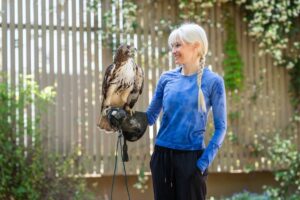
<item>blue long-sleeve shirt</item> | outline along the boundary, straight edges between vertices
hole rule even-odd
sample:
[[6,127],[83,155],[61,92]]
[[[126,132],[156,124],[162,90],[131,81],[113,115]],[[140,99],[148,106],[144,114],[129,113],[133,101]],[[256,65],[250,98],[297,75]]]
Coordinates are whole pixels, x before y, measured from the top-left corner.
[[[226,131],[227,124],[226,109],[226,96],[223,78],[218,75],[207,68],[204,68],[201,87],[205,98],[207,112],[198,111],[198,96],[197,73],[187,76],[181,74],[181,67],[165,72],[161,76],[159,80],[152,100],[146,112],[149,125],[154,124],[161,110],[163,111],[162,119],[160,128],[156,137],[156,145],[173,149],[184,150],[198,150],[205,149],[202,155],[197,162],[197,167],[203,172],[211,164],[223,142]],[[215,131],[206,149],[204,139],[208,115],[211,108],[212,108]]]

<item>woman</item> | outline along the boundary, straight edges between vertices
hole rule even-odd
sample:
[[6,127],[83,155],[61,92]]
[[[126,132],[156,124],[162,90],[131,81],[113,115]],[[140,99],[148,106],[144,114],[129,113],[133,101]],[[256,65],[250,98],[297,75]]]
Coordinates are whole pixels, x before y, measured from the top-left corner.
[[[153,181],[154,195],[156,200],[194,200],[205,199],[206,193],[206,189],[207,169],[215,157],[218,150],[221,146],[226,132],[226,97],[224,83],[223,79],[219,76],[205,67],[205,59],[208,49],[208,42],[205,31],[198,24],[183,24],[171,33],[168,41],[175,59],[175,63],[180,66],[175,69],[163,73],[158,82],[155,93],[146,113],[149,125],[154,124],[161,110],[163,111],[161,125],[156,138],[155,147],[150,163]],[[212,108],[215,131],[207,147],[205,149],[204,137],[208,115],[208,111]]]
[[[184,24],[170,34],[168,41],[178,68],[163,73],[159,80],[152,100],[146,112],[147,113],[139,112],[132,116],[127,115],[124,110],[117,108],[113,108],[109,113],[109,119],[114,126],[119,127],[123,130],[123,134],[126,140],[132,140],[132,138],[140,138],[146,129],[148,124],[153,125],[161,112],[163,112],[161,124],[155,142],[155,149],[150,162],[150,166],[152,174],[154,192],[155,200],[204,200],[206,196],[206,182],[208,174],[207,169],[215,157],[224,139],[226,131],[226,97],[224,83],[223,79],[215,73],[209,70],[205,65],[205,59],[208,49],[208,42],[205,31],[198,24]],[[212,108],[215,131],[206,148],[205,146],[204,139],[208,114]]]

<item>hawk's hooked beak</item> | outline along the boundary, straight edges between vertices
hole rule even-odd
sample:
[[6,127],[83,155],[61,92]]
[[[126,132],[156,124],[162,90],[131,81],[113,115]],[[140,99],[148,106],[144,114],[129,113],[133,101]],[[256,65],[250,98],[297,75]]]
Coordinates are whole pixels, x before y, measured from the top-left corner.
[[133,48],[130,48],[130,55],[131,57],[135,56],[136,52],[137,54],[137,49],[135,47],[131,47]]

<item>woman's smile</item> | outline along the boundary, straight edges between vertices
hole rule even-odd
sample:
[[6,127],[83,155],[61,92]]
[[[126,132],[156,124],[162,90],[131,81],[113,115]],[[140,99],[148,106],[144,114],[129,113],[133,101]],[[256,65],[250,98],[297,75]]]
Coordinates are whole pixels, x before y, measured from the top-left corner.
[[180,57],[180,56],[181,55],[178,54],[174,55],[176,65],[178,61],[179,61]]

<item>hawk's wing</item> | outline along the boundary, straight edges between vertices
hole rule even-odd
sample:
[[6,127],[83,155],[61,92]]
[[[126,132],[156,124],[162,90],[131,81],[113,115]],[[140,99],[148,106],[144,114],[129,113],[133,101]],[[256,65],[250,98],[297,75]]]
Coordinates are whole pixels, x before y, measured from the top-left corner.
[[107,97],[107,92],[109,87],[111,83],[111,81],[113,78],[113,73],[115,66],[115,64],[112,64],[108,66],[105,72],[105,74],[103,78],[102,87],[102,97],[101,110],[102,113],[103,109],[103,108],[105,100]]
[[134,83],[134,87],[132,91],[129,96],[127,104],[128,104],[130,108],[133,108],[143,90],[144,80],[144,74],[143,69],[135,64],[136,66],[136,74]]
[[107,98],[109,87],[111,87],[111,85],[115,76],[114,72],[116,67],[115,68],[115,64],[112,64],[108,66],[105,72],[102,83],[102,98],[101,107],[100,118],[97,124],[98,128],[106,133],[110,133],[115,132],[115,131],[114,127],[111,126],[109,121],[106,115],[103,113],[105,102]]

